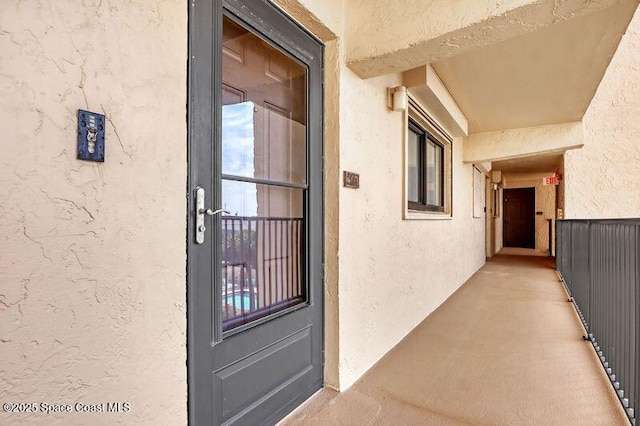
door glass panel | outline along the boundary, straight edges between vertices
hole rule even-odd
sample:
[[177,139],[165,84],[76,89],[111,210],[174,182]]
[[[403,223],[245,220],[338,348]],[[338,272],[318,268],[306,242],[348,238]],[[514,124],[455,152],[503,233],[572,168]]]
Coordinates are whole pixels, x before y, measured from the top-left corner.
[[307,69],[277,49],[224,16],[223,30],[222,159],[222,174],[297,184],[306,184],[306,174]]
[[250,322],[306,300],[306,289],[303,276],[304,243],[303,194],[304,190],[300,189],[233,181],[222,180],[222,206],[233,214],[222,216],[222,317],[224,330]]
[[407,196],[409,201],[420,202],[419,188],[420,176],[420,162],[419,158],[420,148],[420,135],[409,128],[408,147],[408,166],[407,170],[408,178],[408,192]]
[[223,29],[222,153],[221,157],[222,183],[222,207],[231,213],[222,216],[222,298],[220,302],[224,330],[228,330],[274,313],[307,300],[303,269],[306,253],[303,237],[305,233],[304,201],[307,190],[307,148],[306,144],[307,102],[307,70],[285,54],[224,16]]

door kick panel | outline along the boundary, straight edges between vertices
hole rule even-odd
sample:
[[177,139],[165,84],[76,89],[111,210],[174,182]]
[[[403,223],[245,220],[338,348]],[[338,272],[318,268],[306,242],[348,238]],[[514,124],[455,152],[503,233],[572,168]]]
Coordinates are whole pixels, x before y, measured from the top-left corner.
[[214,373],[214,387],[219,389],[218,395],[239,395],[235,398],[221,398],[222,417],[226,419],[246,408],[256,401],[261,401],[266,397],[281,390],[282,385],[296,378],[300,377],[313,368],[311,331],[309,327],[281,341],[275,343],[248,357],[226,367]]

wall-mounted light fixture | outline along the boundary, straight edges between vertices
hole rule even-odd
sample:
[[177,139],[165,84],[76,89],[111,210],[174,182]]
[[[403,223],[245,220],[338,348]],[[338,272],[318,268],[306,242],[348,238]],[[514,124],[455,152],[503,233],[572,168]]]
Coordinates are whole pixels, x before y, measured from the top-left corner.
[[388,88],[388,106],[391,110],[396,111],[403,111],[407,110],[408,106],[408,101],[407,90],[405,86],[398,86],[393,88]]

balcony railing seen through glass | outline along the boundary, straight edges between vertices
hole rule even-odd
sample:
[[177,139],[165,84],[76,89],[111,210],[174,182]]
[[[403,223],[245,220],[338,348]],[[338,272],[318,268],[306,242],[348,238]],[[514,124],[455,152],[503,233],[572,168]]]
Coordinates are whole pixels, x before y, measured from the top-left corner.
[[222,307],[223,330],[227,330],[282,310],[306,300],[303,274],[303,220],[298,218],[251,217],[223,216],[222,221]]

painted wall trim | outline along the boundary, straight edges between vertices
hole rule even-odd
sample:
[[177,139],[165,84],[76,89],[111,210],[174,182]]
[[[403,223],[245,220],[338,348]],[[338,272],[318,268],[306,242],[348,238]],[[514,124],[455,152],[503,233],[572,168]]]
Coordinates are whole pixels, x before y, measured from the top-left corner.
[[325,208],[324,223],[324,275],[324,387],[340,390],[339,358],[340,350],[339,325],[339,263],[338,254],[340,241],[339,232],[341,172],[340,167],[340,64],[340,40],[336,32],[339,32],[341,23],[324,16],[320,12],[333,13],[335,8],[317,9],[311,10],[300,0],[273,0],[274,4],[301,26],[324,43],[324,124],[324,204]]

